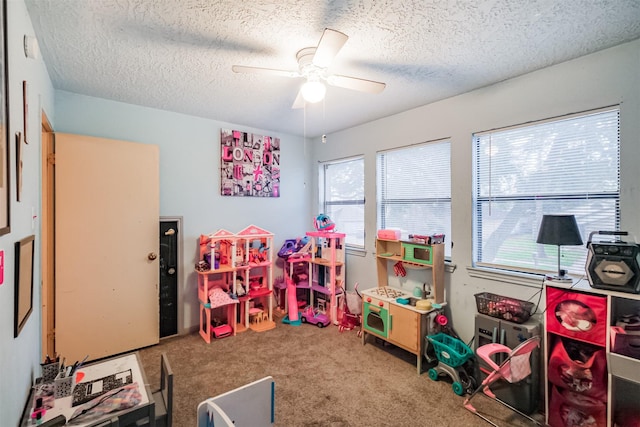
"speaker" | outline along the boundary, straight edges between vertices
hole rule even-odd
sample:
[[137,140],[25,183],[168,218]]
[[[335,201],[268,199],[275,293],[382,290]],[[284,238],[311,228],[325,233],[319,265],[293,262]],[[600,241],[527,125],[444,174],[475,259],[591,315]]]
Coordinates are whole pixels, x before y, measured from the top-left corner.
[[591,288],[612,290],[633,293],[640,293],[640,245],[634,243],[616,242],[602,242],[594,243],[588,242],[588,252],[586,264],[586,270]]

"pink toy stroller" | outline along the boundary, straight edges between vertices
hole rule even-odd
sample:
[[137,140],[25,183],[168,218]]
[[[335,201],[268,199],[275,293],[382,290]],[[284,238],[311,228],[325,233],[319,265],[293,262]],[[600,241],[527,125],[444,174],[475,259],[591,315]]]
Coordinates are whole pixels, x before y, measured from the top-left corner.
[[[499,427],[497,424],[478,412],[470,402],[473,397],[481,390],[487,396],[514,411],[538,425],[542,425],[541,423],[513,407],[497,399],[494,393],[490,390],[490,386],[498,380],[503,379],[511,383],[515,383],[524,379],[531,374],[531,370],[530,357],[533,350],[540,345],[540,336],[534,336],[523,342],[515,348],[513,350],[506,346],[498,343],[493,343],[481,346],[476,351],[476,355],[485,362],[493,369],[484,380],[471,394],[463,403],[466,409],[472,412],[494,426]],[[491,356],[504,352],[507,356],[505,360],[499,365],[495,363]]]
[[[361,326],[361,296],[358,291],[358,282],[355,285],[355,292],[351,293],[347,293],[345,289],[341,287],[344,296],[342,305],[343,307],[343,312],[341,320],[338,327],[340,332],[357,328]],[[362,333],[360,329],[357,334],[359,338]],[[349,301],[352,301],[350,309],[349,305]]]

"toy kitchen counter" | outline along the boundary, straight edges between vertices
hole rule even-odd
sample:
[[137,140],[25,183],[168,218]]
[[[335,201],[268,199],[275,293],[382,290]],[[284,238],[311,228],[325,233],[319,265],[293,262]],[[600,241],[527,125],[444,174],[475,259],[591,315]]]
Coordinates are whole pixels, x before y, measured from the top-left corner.
[[444,304],[434,304],[431,300],[414,298],[411,293],[400,289],[384,286],[363,290],[363,317],[362,344],[366,344],[367,335],[372,335],[399,347],[415,355],[417,359],[416,363],[418,375],[422,374],[422,359],[425,348],[425,336],[432,334],[431,327],[436,316],[440,314],[441,308]]

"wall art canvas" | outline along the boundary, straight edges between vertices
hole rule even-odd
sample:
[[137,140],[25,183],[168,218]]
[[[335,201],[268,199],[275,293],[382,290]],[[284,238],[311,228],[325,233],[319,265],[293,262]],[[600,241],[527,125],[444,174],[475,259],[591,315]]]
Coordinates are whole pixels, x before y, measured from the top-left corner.
[[280,193],[280,139],[262,135],[253,134],[236,130],[221,129],[221,195],[226,196],[279,197]]

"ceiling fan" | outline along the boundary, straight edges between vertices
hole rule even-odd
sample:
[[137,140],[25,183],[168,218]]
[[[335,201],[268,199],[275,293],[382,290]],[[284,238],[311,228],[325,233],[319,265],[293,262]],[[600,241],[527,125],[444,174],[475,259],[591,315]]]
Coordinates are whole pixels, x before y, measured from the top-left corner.
[[237,73],[246,73],[263,74],[293,78],[305,78],[306,82],[302,86],[291,108],[304,108],[305,102],[314,103],[322,100],[326,92],[325,81],[328,85],[374,94],[379,93],[386,87],[385,83],[359,78],[328,73],[328,68],[335,57],[348,39],[347,35],[338,31],[326,28],[317,46],[304,48],[298,51],[296,55],[299,69],[295,71],[291,71],[247,66],[233,65],[232,70]]

